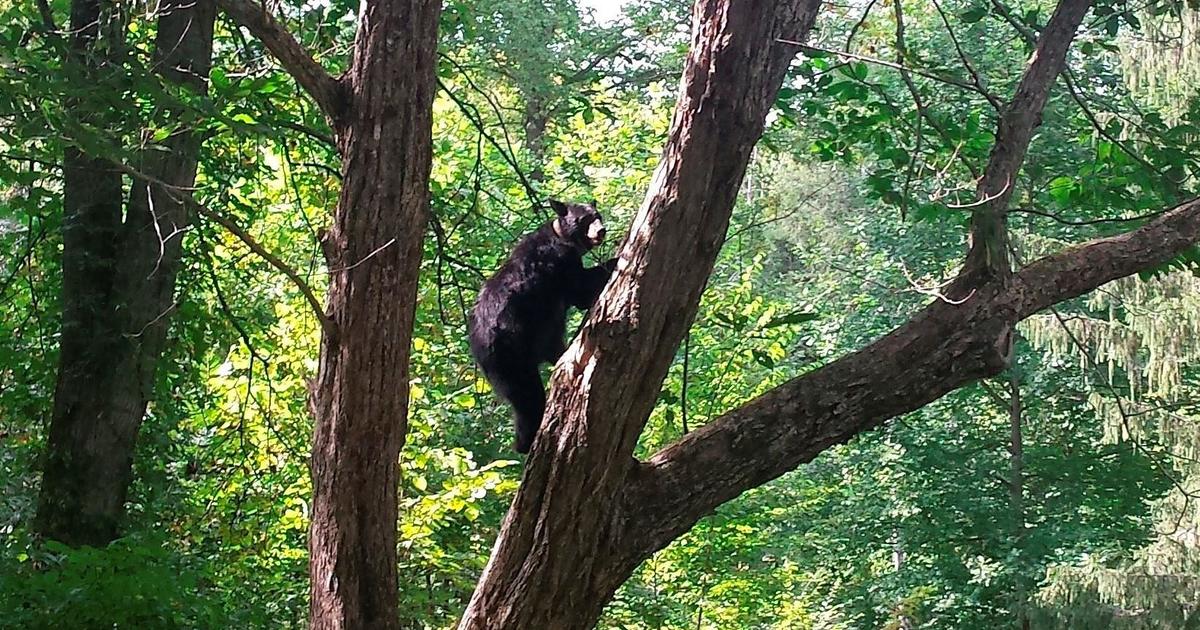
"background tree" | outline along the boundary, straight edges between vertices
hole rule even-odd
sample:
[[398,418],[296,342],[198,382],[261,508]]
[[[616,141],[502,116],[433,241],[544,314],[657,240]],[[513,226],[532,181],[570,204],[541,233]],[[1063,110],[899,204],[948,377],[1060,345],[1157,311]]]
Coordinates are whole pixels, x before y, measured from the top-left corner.
[[[69,28],[60,37],[48,6],[43,15],[43,38],[69,37],[63,66],[75,118],[64,120],[69,139],[63,156],[62,325],[58,370],[36,528],[44,535],[75,544],[104,544],[116,538],[130,483],[134,444],[153,389],[168,324],[173,311],[176,276],[182,249],[182,233],[189,225],[189,209],[169,191],[194,185],[201,137],[186,121],[171,120],[188,110],[173,101],[204,93],[211,60],[215,6],[210,2],[160,4],[157,10],[157,28],[150,59],[140,59],[128,37],[128,8],[100,1],[81,0],[71,3]],[[142,79],[127,67],[147,62],[176,93],[153,86],[149,91],[151,119],[145,123],[130,115],[134,103],[121,98],[123,84]],[[131,170],[146,176],[132,178],[126,190],[122,175]],[[133,151],[113,139],[133,143]]]
[[262,7],[246,2],[223,1],[221,7],[256,34],[319,106],[333,127],[341,160],[342,187],[330,230],[321,239],[330,274],[326,311],[317,313],[323,325],[321,360],[316,381],[310,385],[310,407],[316,422],[312,457],[313,509],[310,537],[311,626],[317,628],[396,627],[396,512],[397,460],[407,432],[409,357],[423,234],[429,210],[429,176],[432,150],[431,123],[440,1],[363,3],[348,71],[336,80],[325,72]]

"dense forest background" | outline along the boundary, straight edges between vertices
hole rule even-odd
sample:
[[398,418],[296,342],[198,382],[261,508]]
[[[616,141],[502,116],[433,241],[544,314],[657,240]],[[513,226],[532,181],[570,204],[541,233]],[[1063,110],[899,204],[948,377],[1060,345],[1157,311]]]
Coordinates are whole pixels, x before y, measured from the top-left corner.
[[[0,2],[0,627],[287,628],[304,626],[309,613],[307,532],[312,511],[310,382],[316,374],[322,326],[309,302],[328,287],[322,245],[343,176],[328,120],[259,42],[225,12],[215,11],[210,63],[192,74],[163,71],[161,41],[173,3],[117,3],[98,26],[104,64],[71,63],[75,1]],[[1200,628],[1200,283],[1193,253],[1037,314],[1017,327],[1011,368],[825,452],[799,469],[728,502],[639,567],[603,612],[603,628]],[[636,452],[643,457],[775,385],[829,363],[888,332],[942,294],[962,260],[967,223],[1004,101],[1013,92],[1053,3],[1027,0],[858,1],[825,4],[768,117],[697,315],[668,373]],[[523,472],[511,446],[509,413],[488,390],[466,351],[465,315],[479,286],[521,236],[549,218],[544,198],[596,199],[613,235],[625,233],[646,193],[666,136],[691,32],[690,4],[681,0],[630,0],[603,22],[573,0],[451,0],[440,14],[429,221],[420,271],[409,375],[409,431],[399,460],[399,627],[452,627],[470,599]],[[1193,2],[1098,2],[1083,21],[1012,190],[1008,231],[1014,261],[1025,262],[1089,239],[1126,231],[1196,194],[1200,178],[1200,13]],[[59,369],[65,332],[90,305],[69,301],[72,263],[89,272],[136,255],[114,232],[109,261],[63,259],[73,225],[64,204],[64,176],[85,154],[129,166],[110,183],[125,188],[123,217],[169,211],[138,185],[194,147],[196,180],[177,187],[198,201],[122,283],[148,282],[172,246],[179,250],[176,285],[143,325],[164,332],[115,540],[51,540],[55,525],[38,513]],[[268,5],[318,63],[338,75],[355,38],[357,2],[283,0]],[[619,235],[595,254],[602,261],[620,244]]]

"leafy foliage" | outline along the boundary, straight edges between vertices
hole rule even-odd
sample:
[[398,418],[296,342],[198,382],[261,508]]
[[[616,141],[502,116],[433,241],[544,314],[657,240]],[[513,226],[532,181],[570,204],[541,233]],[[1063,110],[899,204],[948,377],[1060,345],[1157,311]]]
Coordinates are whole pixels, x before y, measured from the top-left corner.
[[[103,83],[85,85],[63,68],[61,36],[46,30],[36,4],[0,4],[0,288],[0,603],[5,627],[300,627],[306,615],[310,424],[305,381],[315,374],[319,328],[297,288],[222,228],[199,218],[188,229],[170,340],[137,450],[126,537],[103,549],[70,549],[30,534],[46,419],[54,402],[61,285],[61,155],[71,145],[118,161],[186,126],[206,133],[196,197],[239,224],[321,292],[327,275],[318,240],[337,197],[340,175],[327,124],[260,45],[230,23],[220,24],[208,96],[164,86],[148,69],[155,20],[147,4],[129,12],[120,35],[125,52]],[[1141,280],[1123,281],[1026,324],[1013,370],[1002,379],[972,386],[858,439],[726,505],[640,568],[604,614],[605,628],[958,628],[1011,626],[1020,610],[1045,627],[1188,627],[1197,599],[1197,378],[1194,349],[1200,330],[1192,254]],[[1009,95],[1030,52],[1019,30],[1043,24],[1050,5],[953,1],[904,4],[905,46],[898,46],[893,5],[828,7],[817,46],[799,58],[756,155],[701,307],[664,385],[638,449],[644,456],[786,379],[831,362],[891,329],[932,297],[961,260],[963,227],[998,116],[987,95]],[[465,314],[477,288],[519,237],[547,218],[539,202],[547,196],[596,197],[614,235],[633,221],[667,131],[687,26],[685,2],[631,0],[616,22],[598,23],[573,1],[448,2],[443,18],[432,181],[433,216],[426,243],[413,345],[410,433],[401,458],[400,597],[403,627],[449,628],[469,598],[521,474],[511,452],[507,412],[486,389],[465,352]],[[1146,33],[1196,32],[1196,13],[1180,3],[1151,3],[1144,10],[1101,2],[1072,52],[1070,76],[1057,86],[1015,190],[1010,226],[1022,261],[1090,237],[1112,235],[1197,192],[1200,103],[1194,92],[1195,48],[1173,49],[1170,36],[1131,49]],[[352,44],[354,2],[285,2],[276,11],[323,64]],[[1022,399],[1020,505],[1013,502],[1012,378]],[[69,3],[48,4],[61,24]]]

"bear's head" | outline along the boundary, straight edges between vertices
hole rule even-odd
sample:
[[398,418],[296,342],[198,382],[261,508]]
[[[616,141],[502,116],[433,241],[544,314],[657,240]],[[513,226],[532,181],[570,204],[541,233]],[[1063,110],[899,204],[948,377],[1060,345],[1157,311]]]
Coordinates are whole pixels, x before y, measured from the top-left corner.
[[557,216],[553,225],[555,233],[560,237],[569,241],[584,251],[588,251],[602,243],[606,232],[604,225],[593,200],[583,204],[577,203],[566,203],[551,199],[549,203]]

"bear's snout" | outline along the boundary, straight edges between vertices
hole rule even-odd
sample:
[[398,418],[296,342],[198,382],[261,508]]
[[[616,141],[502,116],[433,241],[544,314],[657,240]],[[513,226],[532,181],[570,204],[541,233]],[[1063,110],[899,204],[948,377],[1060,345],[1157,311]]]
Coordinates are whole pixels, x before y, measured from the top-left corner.
[[588,239],[593,246],[600,244],[603,240],[606,234],[606,229],[601,221],[597,220],[588,226]]

